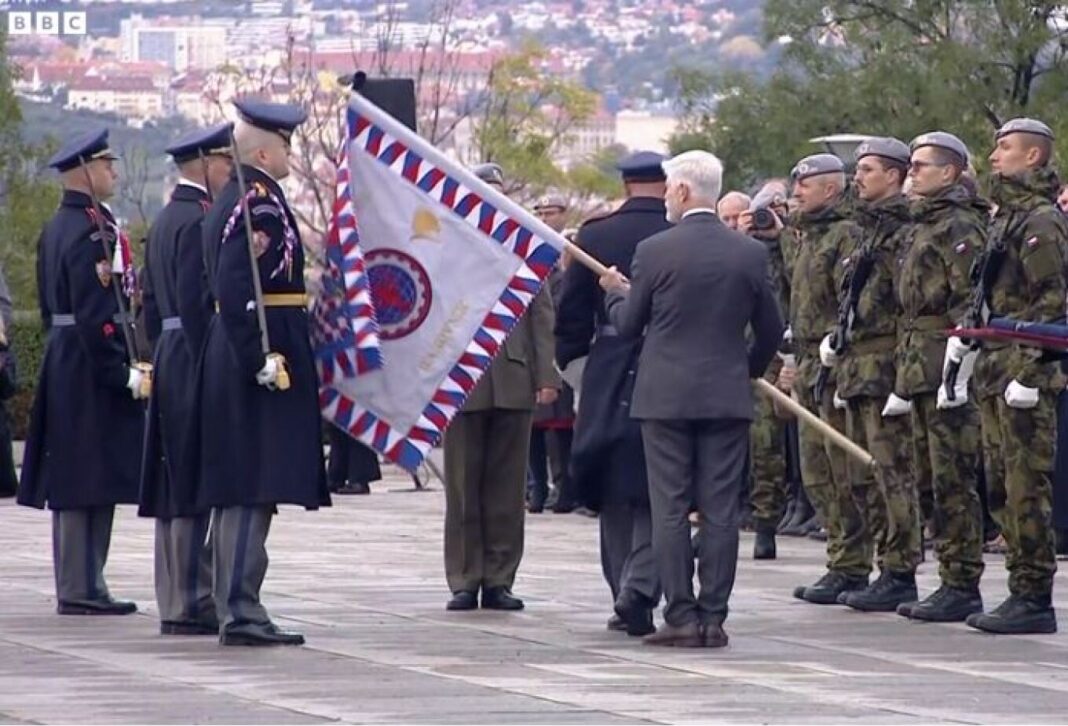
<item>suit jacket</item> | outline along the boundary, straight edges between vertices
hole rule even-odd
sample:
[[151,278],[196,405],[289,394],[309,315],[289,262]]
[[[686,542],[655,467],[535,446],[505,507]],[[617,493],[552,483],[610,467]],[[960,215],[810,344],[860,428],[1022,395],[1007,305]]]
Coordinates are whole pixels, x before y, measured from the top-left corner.
[[[775,354],[783,332],[783,321],[769,277],[768,252],[763,244],[727,228],[713,213],[699,213],[686,216],[677,226],[639,243],[631,269],[630,293],[611,293],[605,298],[609,316],[621,335],[637,335],[646,330],[634,393],[632,416],[638,419],[753,419],[751,379],[761,377]],[[747,325],[753,330],[753,345],[746,343]]]
[[472,391],[463,409],[464,412],[486,411],[490,409],[533,410],[536,390],[545,387],[560,388],[560,378],[553,361],[554,347],[553,333],[554,315],[552,300],[546,287],[535,297],[525,315],[519,320],[486,373]]

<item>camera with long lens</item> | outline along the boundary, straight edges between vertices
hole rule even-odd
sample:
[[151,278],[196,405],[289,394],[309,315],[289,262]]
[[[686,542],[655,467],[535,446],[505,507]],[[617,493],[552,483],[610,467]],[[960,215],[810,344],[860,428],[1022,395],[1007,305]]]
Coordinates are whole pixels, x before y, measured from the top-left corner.
[[752,218],[752,229],[758,231],[763,231],[770,230],[775,228],[775,215],[771,210],[765,207],[753,211]]

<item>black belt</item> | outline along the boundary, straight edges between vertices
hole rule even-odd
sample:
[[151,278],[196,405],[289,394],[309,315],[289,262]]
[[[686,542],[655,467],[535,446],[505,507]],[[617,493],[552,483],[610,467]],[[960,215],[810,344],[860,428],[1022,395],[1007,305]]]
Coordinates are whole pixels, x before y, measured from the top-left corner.
[[[55,328],[72,327],[76,325],[77,321],[74,314],[53,314],[51,317],[51,327]],[[123,324],[132,323],[132,319],[127,315],[117,314],[112,317],[112,321],[117,324]]]
[[167,331],[182,330],[182,322],[180,317],[176,316],[162,318],[162,330]]

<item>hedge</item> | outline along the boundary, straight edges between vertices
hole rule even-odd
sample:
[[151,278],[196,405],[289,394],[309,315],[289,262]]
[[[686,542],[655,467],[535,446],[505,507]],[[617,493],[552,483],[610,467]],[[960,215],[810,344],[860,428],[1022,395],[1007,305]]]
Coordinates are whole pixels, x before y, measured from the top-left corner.
[[11,347],[17,360],[18,385],[16,395],[7,404],[13,427],[13,435],[15,439],[25,439],[29,425],[34,393],[44,352],[45,342],[45,334],[39,312],[35,311],[15,311],[12,329],[9,336]]

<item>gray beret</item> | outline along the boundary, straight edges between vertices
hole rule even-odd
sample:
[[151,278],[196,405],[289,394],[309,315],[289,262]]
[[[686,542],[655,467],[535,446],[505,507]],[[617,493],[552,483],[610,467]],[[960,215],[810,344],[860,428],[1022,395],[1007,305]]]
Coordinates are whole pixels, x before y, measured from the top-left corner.
[[969,160],[969,154],[966,146],[959,138],[950,133],[939,131],[935,131],[922,134],[913,139],[909,148],[913,152],[920,148],[927,147],[936,147],[950,152],[959,157],[962,166],[967,168]]
[[877,156],[898,163],[906,165],[910,162],[910,148],[903,142],[893,137],[874,137],[863,142],[857,148],[853,157],[857,161],[867,156]]
[[806,156],[796,164],[790,175],[795,182],[814,176],[832,173],[841,173],[845,171],[844,163],[836,155],[825,153]]
[[481,180],[489,184],[495,184],[503,186],[504,182],[503,170],[500,165],[492,162],[478,164],[472,168],[472,172]]
[[547,194],[538,198],[533,207],[535,211],[540,209],[557,208],[564,210],[568,208],[567,200],[562,196],[558,194]]
[[1013,119],[1005,123],[995,134],[995,140],[999,140],[1003,137],[1016,133],[1027,133],[1046,137],[1051,140],[1055,139],[1051,128],[1040,120],[1022,117]]

